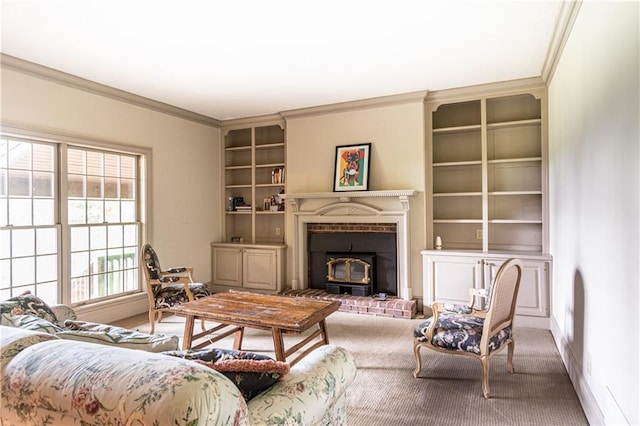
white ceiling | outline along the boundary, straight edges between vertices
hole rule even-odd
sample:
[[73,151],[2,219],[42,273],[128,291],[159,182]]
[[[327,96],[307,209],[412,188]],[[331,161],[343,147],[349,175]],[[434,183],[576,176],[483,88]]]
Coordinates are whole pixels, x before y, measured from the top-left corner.
[[435,90],[514,79],[540,76],[561,10],[562,1],[488,0],[463,1],[399,0],[387,1],[327,0],[319,1],[283,0],[235,0],[229,1],[199,0],[1,0],[2,53],[13,56],[138,95],[221,120],[267,114],[296,109],[424,90]]

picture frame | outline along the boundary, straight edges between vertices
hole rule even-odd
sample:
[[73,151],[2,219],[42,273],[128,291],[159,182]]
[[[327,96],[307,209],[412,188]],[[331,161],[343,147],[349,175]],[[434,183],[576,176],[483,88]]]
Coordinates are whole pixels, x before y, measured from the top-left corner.
[[369,183],[369,171],[371,152],[371,143],[356,144],[336,146],[334,169],[334,192],[355,191],[368,191]]

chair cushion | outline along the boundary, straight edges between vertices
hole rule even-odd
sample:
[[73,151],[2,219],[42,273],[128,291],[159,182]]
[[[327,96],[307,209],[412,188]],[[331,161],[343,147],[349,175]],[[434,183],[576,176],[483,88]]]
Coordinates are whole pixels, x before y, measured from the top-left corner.
[[149,352],[161,352],[169,350],[175,350],[178,348],[179,340],[178,336],[165,334],[155,334],[151,335],[119,327],[104,324],[81,321],[66,320],[65,323],[66,330],[56,333],[56,336],[63,339],[74,340],[141,350]]
[[[183,284],[174,284],[176,285],[157,286],[154,292],[154,296],[156,309],[161,309],[168,308],[185,303],[189,301]],[[202,298],[210,295],[210,292],[206,284],[202,283],[190,283],[189,288],[196,299]]]
[[[438,317],[438,323],[435,329],[431,344],[436,347],[449,350],[471,352],[476,354],[480,354],[480,343],[483,331],[484,319],[471,316],[455,314],[442,313]],[[490,338],[489,346],[488,348],[490,353],[499,348],[512,337],[512,331],[511,327],[505,327]],[[426,338],[427,330],[431,324],[433,316],[417,326],[414,332],[414,336],[419,342],[426,343]]]
[[36,296],[28,293],[26,293],[0,302],[0,314],[23,315],[31,315],[39,317],[51,323],[56,324],[58,321],[54,312],[43,300]]
[[218,371],[234,383],[241,392],[246,401],[248,401],[277,382],[281,377],[289,372],[289,363],[276,361],[267,356],[243,351],[210,348],[210,349],[176,351],[168,351],[163,354],[195,361]]

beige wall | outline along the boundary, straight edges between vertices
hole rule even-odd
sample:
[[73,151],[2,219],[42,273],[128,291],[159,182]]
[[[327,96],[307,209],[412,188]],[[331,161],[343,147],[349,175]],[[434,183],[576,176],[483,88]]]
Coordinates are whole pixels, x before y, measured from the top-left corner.
[[638,402],[640,398],[639,328],[640,192],[640,139],[639,34],[640,8],[638,2],[584,2],[549,88],[550,228],[552,253],[554,260],[552,299],[552,321],[554,334],[589,418],[593,424],[640,424]]
[[209,281],[211,277],[210,242],[220,240],[220,166],[219,162],[220,142],[220,130],[212,127],[74,88],[3,67],[1,110],[2,124],[56,134],[148,148],[152,148],[151,179],[152,184],[150,214],[152,221],[148,239],[154,246],[164,267],[181,264],[194,266],[196,280]]
[[[416,298],[422,298],[422,269],[420,253],[425,247],[425,220],[424,191],[425,185],[424,142],[424,112],[423,101],[414,101],[403,104],[307,116],[287,119],[287,193],[333,192],[335,146],[371,142],[371,156],[369,190],[390,190],[413,189],[420,192],[410,200],[411,231],[410,252],[410,285]],[[292,271],[290,248],[287,259],[287,285],[291,283]],[[287,239],[291,238],[291,216],[288,215]],[[292,241],[286,241],[290,247]]]

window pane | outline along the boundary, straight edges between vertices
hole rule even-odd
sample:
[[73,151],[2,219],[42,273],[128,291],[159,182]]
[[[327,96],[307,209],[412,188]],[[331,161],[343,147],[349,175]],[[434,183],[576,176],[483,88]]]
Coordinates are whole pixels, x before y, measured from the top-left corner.
[[36,254],[42,255],[45,254],[53,254],[57,253],[57,228],[42,228],[36,230]]
[[12,231],[12,236],[11,240],[12,246],[12,257],[33,256],[35,253],[35,229],[18,229]]
[[70,224],[86,224],[86,201],[82,200],[70,200],[68,203],[68,220]]
[[71,253],[71,277],[79,277],[88,274],[89,270],[89,261],[88,252],[80,252],[76,253]]
[[0,198],[0,226],[4,226],[8,225],[8,200],[5,198]]
[[[9,259],[0,260],[0,286],[3,288],[9,288],[8,284],[11,283],[11,279],[10,275],[11,269],[11,262]],[[6,298],[0,296],[1,300],[5,300]]]
[[[8,143],[6,139],[0,139],[0,168],[7,168],[8,164],[7,160],[8,152]],[[5,299],[0,299],[3,300]]]
[[41,282],[37,284],[36,289],[36,295],[47,303],[49,304],[53,304],[57,303],[58,298],[57,297],[57,280],[49,282]]
[[53,254],[55,255],[39,256],[36,258],[37,276],[37,282],[51,281],[55,281],[57,278],[57,255]]
[[105,201],[105,221],[109,223],[119,222],[121,221],[120,212],[120,202],[116,201]]
[[8,173],[6,169],[0,169],[0,196],[6,196],[8,195],[7,182],[7,173]]
[[50,225],[55,224],[54,211],[55,205],[55,201],[52,199],[34,199],[33,202],[33,225]]
[[12,280],[13,286],[17,286],[29,284],[33,284],[35,281],[35,257],[26,257],[22,258],[14,258],[12,262]]
[[69,174],[79,174],[84,175],[86,172],[86,152],[82,150],[73,149],[69,149],[67,155],[67,169]]
[[10,141],[8,149],[9,158],[8,169],[14,169],[31,170],[31,143],[25,142]]
[[69,197],[80,197],[85,198],[85,177],[80,175],[68,175],[68,186],[67,188]]
[[121,179],[120,184],[120,197],[123,199],[133,199],[135,195],[135,188],[134,181],[129,179]]
[[135,202],[131,201],[132,202],[126,202],[126,201],[121,203],[121,222],[132,222],[136,221],[136,207]]
[[19,226],[32,225],[32,199],[28,198],[29,199],[9,199],[9,214],[8,223],[15,226]]
[[127,225],[125,226],[124,227],[124,238],[123,245],[128,246],[133,246],[137,247],[138,244],[137,225]]
[[120,177],[134,179],[136,176],[135,172],[136,168],[136,161],[134,157],[126,156],[122,156],[120,160],[121,164]]
[[107,198],[118,198],[118,178],[106,177],[104,181],[105,183],[105,192],[104,197]]
[[87,164],[86,175],[104,176],[103,159],[103,154],[98,152],[91,151],[87,151],[86,156],[87,154]]
[[96,249],[102,249],[107,247],[106,228],[102,226],[98,227],[90,227],[90,247],[95,250]]
[[95,176],[86,176],[87,186],[87,190],[86,188],[88,198],[103,198],[103,193],[102,189],[103,185],[103,178]]
[[113,225],[108,227],[108,239],[109,247],[121,247],[123,244],[123,225]]
[[92,223],[94,224],[99,223],[104,223],[104,202],[101,200],[95,201],[97,200],[89,200],[87,206],[87,223]]
[[39,197],[53,197],[54,193],[54,177],[53,173],[38,172],[34,172],[33,177],[33,195]]
[[45,171],[54,172],[54,147],[49,145],[33,144],[33,170]]
[[89,249],[89,227],[72,227],[71,230],[71,251],[75,252],[78,251],[85,251]]
[[27,171],[19,170],[9,170],[8,175],[8,186],[9,196],[31,196],[31,172]]
[[[10,250],[11,244],[10,240],[11,236],[11,231],[7,229],[8,230],[0,230],[0,258],[5,259],[10,257]],[[2,285],[1,281],[0,285]]]
[[104,154],[104,176],[117,177],[120,175],[119,168],[119,162],[120,156],[112,154]]

